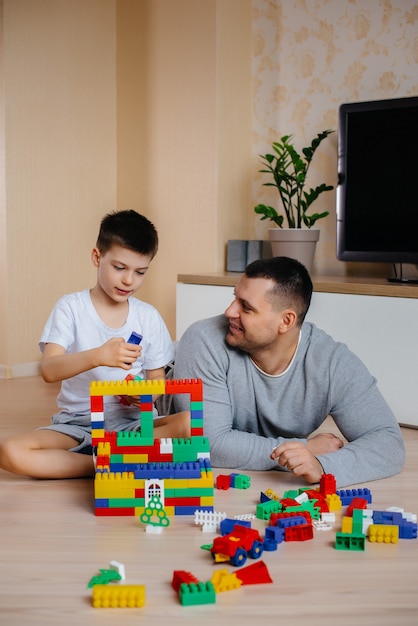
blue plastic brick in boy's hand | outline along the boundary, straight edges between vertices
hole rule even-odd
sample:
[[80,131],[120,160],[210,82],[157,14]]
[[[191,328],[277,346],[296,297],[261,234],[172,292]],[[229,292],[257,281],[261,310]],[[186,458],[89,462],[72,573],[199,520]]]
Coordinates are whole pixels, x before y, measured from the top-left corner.
[[141,342],[143,337],[140,334],[133,332],[132,333],[127,341],[127,343],[129,343],[139,345]]

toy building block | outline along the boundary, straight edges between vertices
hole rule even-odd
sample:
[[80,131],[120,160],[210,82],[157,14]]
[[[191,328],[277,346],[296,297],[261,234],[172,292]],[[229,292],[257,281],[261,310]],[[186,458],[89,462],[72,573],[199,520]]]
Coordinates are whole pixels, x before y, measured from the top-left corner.
[[331,530],[333,528],[332,524],[324,521],[323,522],[322,518],[319,520],[313,520],[312,525],[314,530],[325,531]]
[[278,544],[284,542],[284,528],[277,526],[269,526],[265,529],[264,542],[264,549],[267,551],[273,551],[277,549]]
[[256,509],[256,517],[259,519],[266,520],[270,519],[271,514],[281,511],[283,508],[282,504],[278,501],[274,500],[269,500],[262,503],[257,504]]
[[140,517],[141,522],[153,526],[161,527],[165,527],[169,526],[170,522],[160,500],[159,496],[153,496],[144,511]]
[[342,509],[342,502],[340,496],[337,494],[329,494],[325,496],[325,500],[328,506],[329,512],[333,512],[338,511]]
[[187,606],[209,604],[216,604],[216,594],[212,582],[208,581],[209,582],[188,583],[182,583],[179,590],[179,598],[180,602],[183,606]]
[[291,526],[284,529],[284,535],[285,541],[304,541],[308,540],[313,539],[313,526],[310,524],[302,524],[295,526]]
[[231,479],[231,487],[239,489],[246,489],[250,487],[251,481],[251,477],[247,475],[234,473],[232,473],[229,475]]
[[336,480],[334,475],[330,474],[323,474],[320,479],[320,485],[319,489],[320,493],[324,496],[336,493]]
[[229,573],[227,569],[222,569],[220,570],[216,570],[212,576],[211,581],[216,593],[229,591],[240,588],[243,582],[237,577],[235,572]]
[[264,492],[269,499],[278,500],[279,500],[279,496],[270,488],[267,488]]
[[248,566],[241,568],[236,571],[236,575],[241,581],[243,585],[257,584],[272,583],[273,581],[271,577],[267,567],[263,561],[257,561],[257,562]]
[[338,532],[336,535],[335,545],[335,549],[339,550],[356,551],[365,551],[365,541],[366,537],[362,534],[353,534]]
[[115,560],[112,560],[109,564],[109,568],[114,571],[115,571],[120,575],[121,579],[121,580],[125,580],[126,577],[125,572],[125,568],[124,564],[119,562]]
[[231,479],[230,475],[221,475],[223,474],[216,476],[216,488],[220,490],[228,490],[231,486]]
[[368,488],[360,488],[358,489],[347,489],[337,490],[336,493],[340,498],[343,506],[348,506],[351,502],[353,498],[360,497],[366,499],[367,503],[372,503],[372,494]]
[[90,588],[98,584],[106,585],[111,582],[116,582],[122,580],[122,576],[116,571],[112,569],[100,569],[98,574],[93,576],[86,587]]
[[395,525],[373,524],[368,527],[368,538],[370,542],[383,543],[391,543],[395,544],[398,543],[399,535],[399,527]]
[[92,597],[92,603],[94,608],[142,608],[145,604],[145,585],[99,585],[101,584],[93,586]]
[[352,512],[352,533],[358,534],[356,533],[362,534],[363,532],[363,526],[364,510],[360,509],[354,509]]
[[239,525],[243,526],[247,528],[251,528],[251,521],[245,520],[239,520],[225,517],[223,520],[221,520],[219,525],[220,529],[220,535],[224,536],[232,532],[235,526]]
[[195,583],[199,582],[197,578],[191,573],[184,570],[176,570],[173,572],[172,583],[172,587],[178,594],[181,584],[186,583],[186,584]]
[[348,516],[352,516],[353,514],[353,510],[356,509],[367,509],[367,504],[368,504],[367,500],[363,498],[356,497],[355,496],[350,503],[347,508],[346,515]]

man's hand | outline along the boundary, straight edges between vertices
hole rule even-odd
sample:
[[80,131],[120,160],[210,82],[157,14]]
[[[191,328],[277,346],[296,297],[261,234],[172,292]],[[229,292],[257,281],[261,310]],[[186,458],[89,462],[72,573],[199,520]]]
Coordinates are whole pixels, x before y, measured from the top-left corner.
[[309,438],[307,442],[307,446],[314,455],[319,455],[334,452],[341,448],[344,444],[343,440],[331,433],[322,433]]
[[295,476],[304,478],[307,482],[312,483],[319,482],[324,470],[316,457],[318,455],[336,451],[344,445],[342,440],[329,433],[317,435],[308,440],[306,445],[301,442],[295,441],[289,441],[284,443],[273,449],[271,456],[272,459],[277,461],[280,466],[292,472]]

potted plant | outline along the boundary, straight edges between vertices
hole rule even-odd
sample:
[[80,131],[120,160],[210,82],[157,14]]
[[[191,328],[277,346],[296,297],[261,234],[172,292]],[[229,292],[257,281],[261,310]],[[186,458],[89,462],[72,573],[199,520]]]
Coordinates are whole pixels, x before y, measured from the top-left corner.
[[[313,139],[310,146],[302,148],[302,157],[295,148],[292,142],[292,135],[285,135],[279,141],[272,144],[274,154],[259,155],[266,169],[260,169],[261,173],[271,174],[273,181],[264,183],[265,186],[273,186],[277,188],[283,208],[284,214],[277,211],[274,207],[263,204],[259,204],[253,208],[257,214],[262,216],[261,220],[269,219],[276,224],[275,228],[269,229],[269,237],[272,243],[272,251],[274,256],[292,256],[301,260],[310,272],[316,244],[319,238],[319,230],[311,228],[317,221],[327,216],[330,212],[313,213],[309,214],[308,211],[313,203],[324,192],[332,190],[334,187],[325,183],[307,190],[306,186],[308,171],[314,155],[321,142],[334,130],[324,130]],[[295,252],[292,246],[275,245],[276,241],[283,240],[283,235],[286,240],[297,242],[309,240],[309,249],[305,252]],[[283,227],[287,222],[287,228]]]

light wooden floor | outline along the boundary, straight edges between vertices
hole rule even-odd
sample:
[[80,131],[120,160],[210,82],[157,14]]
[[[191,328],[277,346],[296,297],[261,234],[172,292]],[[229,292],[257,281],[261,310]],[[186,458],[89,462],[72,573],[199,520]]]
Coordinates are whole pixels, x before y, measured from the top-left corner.
[[[197,607],[182,607],[170,586],[173,570],[182,569],[192,572],[199,580],[209,580],[216,568],[207,552],[200,549],[202,544],[211,543],[214,536],[202,533],[190,517],[172,519],[170,526],[159,536],[148,535],[138,520],[131,518],[96,518],[93,513],[93,489],[91,480],[38,481],[10,475],[0,470],[0,624],[4,626],[55,625],[95,626],[142,624],[157,626],[161,624],[253,624],[260,620],[294,625],[401,626],[418,624],[418,540],[402,540],[396,545],[367,544],[365,553],[340,552],[334,549],[335,531],[340,529],[337,523],[331,532],[317,531],[311,542],[281,544],[277,552],[263,554],[263,558],[274,581],[272,585],[258,585],[218,594],[216,604]],[[55,410],[56,385],[47,385],[37,377],[25,379],[0,381],[0,437],[48,423],[50,414]],[[100,568],[107,568],[111,560],[121,561],[126,566],[127,583],[146,585],[146,605],[141,609],[93,609],[87,584]],[[373,494],[373,508],[380,509],[395,505],[418,514],[418,430],[403,429],[408,454],[405,470],[396,477],[368,484]],[[252,484],[249,490],[215,491],[215,509],[232,515],[254,512],[260,491],[270,487],[280,495],[287,489],[298,486],[293,477],[275,472],[249,472]],[[265,522],[256,519],[253,524],[264,534]]]

